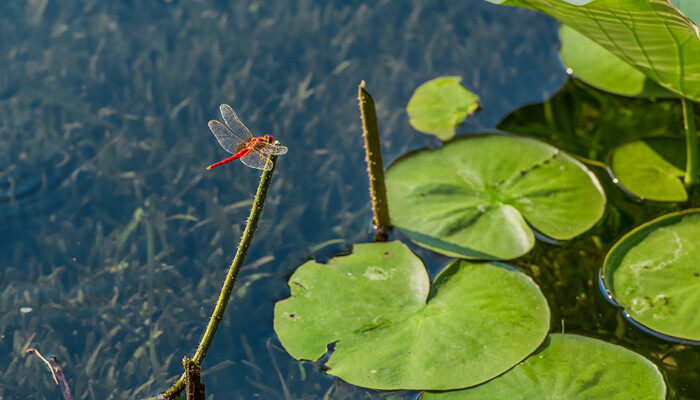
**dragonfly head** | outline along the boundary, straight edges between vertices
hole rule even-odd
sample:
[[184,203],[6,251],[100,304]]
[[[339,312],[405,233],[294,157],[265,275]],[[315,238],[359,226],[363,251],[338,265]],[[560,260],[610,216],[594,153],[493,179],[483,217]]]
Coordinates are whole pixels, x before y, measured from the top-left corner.
[[273,143],[275,141],[272,135],[266,134],[263,138],[266,142],[271,143]]

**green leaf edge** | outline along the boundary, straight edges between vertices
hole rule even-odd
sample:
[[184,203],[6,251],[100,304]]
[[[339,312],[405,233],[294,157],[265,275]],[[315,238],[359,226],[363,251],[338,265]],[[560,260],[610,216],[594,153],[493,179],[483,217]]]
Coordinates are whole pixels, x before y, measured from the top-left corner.
[[[665,398],[668,390],[667,385],[659,368],[656,364],[641,354],[635,351],[623,346],[605,341],[597,338],[577,334],[567,333],[550,333],[540,347],[527,358],[512,368],[516,368],[547,349],[552,337],[562,337],[568,340],[574,340],[586,342],[594,342],[601,346],[614,348],[618,351],[625,351],[630,353],[642,363],[654,371],[658,378],[657,382],[662,386],[658,388],[662,393],[662,397]],[[428,398],[432,398],[432,395],[440,396],[441,391],[423,391],[431,396]],[[510,370],[486,383],[485,384],[497,380],[503,375],[507,374]],[[467,391],[474,387],[471,387],[449,392],[458,392],[462,390]],[[425,396],[421,395],[419,400],[425,399]]]
[[700,208],[691,208],[684,210],[665,214],[650,221],[646,222],[623,235],[610,249],[605,256],[601,270],[600,277],[601,283],[606,295],[610,301],[624,310],[626,316],[635,324],[642,328],[651,332],[655,335],[679,342],[685,342],[693,344],[700,345],[700,340],[689,339],[670,335],[658,331],[649,327],[634,319],[627,311],[627,307],[616,300],[611,286],[605,282],[613,280],[607,278],[610,261],[618,247],[620,246],[630,237],[649,226],[665,220],[683,216],[687,214],[700,213]]
[[[626,187],[615,174],[612,159],[614,152],[620,147],[633,142],[647,139],[662,138],[676,140],[685,143],[682,138],[670,136],[652,136],[648,137],[640,137],[628,140],[610,150],[606,158],[606,169],[615,186],[619,188],[629,196],[639,200],[648,201],[668,203],[679,202],[684,202],[688,200],[688,192],[685,188],[684,196],[673,199],[662,199],[647,197],[635,193]],[[679,175],[679,179],[682,182],[683,175]]]

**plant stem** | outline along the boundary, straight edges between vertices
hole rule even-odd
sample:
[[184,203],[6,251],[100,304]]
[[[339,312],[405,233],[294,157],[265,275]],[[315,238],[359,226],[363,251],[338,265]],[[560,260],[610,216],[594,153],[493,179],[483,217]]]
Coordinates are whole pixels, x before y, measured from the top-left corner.
[[[238,274],[243,263],[250,245],[260,217],[274,170],[276,163],[277,156],[271,156],[272,165],[272,169],[263,172],[259,184],[250,213],[249,217],[235,256],[231,264],[219,297],[205,332],[197,350],[192,360],[195,364],[200,365],[204,359],[213,340],[224,314],[234,287]],[[174,399],[178,396],[185,386],[184,373],[173,386],[162,394],[165,399]]]
[[205,390],[205,386],[201,378],[201,367],[188,357],[184,357],[183,361],[186,391],[187,400],[206,400]]
[[687,154],[686,163],[686,170],[684,180],[686,188],[692,187],[696,182],[698,171],[698,150],[697,135],[695,125],[693,105],[692,101],[684,98],[681,98],[683,112],[685,133],[686,133],[686,150]]
[[370,94],[365,90],[365,83],[363,80],[358,87],[358,97],[361,114],[363,132],[363,136],[365,141],[366,159],[372,205],[374,216],[374,224],[377,230],[374,241],[387,241],[387,232],[391,227],[384,177],[383,165],[375,107],[374,102]]

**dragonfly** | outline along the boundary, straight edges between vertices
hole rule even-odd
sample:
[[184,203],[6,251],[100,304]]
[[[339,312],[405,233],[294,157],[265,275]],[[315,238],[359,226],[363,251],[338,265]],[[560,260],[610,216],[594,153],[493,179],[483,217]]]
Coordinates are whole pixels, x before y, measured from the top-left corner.
[[213,120],[209,121],[208,126],[221,146],[228,152],[232,154],[232,156],[208,166],[207,170],[223,165],[235,160],[240,159],[242,163],[251,168],[263,170],[268,170],[272,169],[272,162],[269,156],[276,155],[282,155],[287,153],[288,148],[279,144],[271,135],[267,134],[260,137],[255,137],[250,131],[241,121],[233,109],[228,104],[222,104],[219,109],[225,125],[217,120]]

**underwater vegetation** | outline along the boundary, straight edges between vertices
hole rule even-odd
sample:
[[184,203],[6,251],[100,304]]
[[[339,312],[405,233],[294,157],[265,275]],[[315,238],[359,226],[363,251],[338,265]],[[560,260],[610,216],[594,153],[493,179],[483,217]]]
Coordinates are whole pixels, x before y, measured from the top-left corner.
[[[698,98],[696,38],[691,34],[698,11],[690,2],[650,0],[623,14],[613,0],[507,0],[502,3],[539,9],[562,21],[560,58],[573,76],[549,99],[513,110],[496,125],[497,119],[517,105],[513,99],[490,100],[489,90],[503,90],[506,75],[527,81],[527,69],[502,66],[500,76],[485,83],[478,74],[437,68],[459,54],[487,54],[478,29],[522,37],[478,13],[470,30],[422,36],[413,31],[438,26],[457,27],[475,4],[507,17],[538,18],[536,14],[479,2],[440,2],[450,15],[429,20],[428,3],[411,2],[409,11],[387,2],[375,6],[314,5],[310,1],[276,7],[261,3],[157,5],[133,2],[145,12],[132,20],[120,18],[130,7],[89,2],[79,8],[38,1],[9,8],[2,22],[27,13],[34,27],[15,33],[66,44],[63,69],[52,66],[53,50],[43,48],[46,64],[33,64],[37,80],[56,87],[71,68],[89,72],[75,82],[74,102],[14,83],[19,71],[1,71],[0,102],[4,148],[20,140],[20,131],[40,127],[23,154],[11,154],[2,169],[0,238],[11,243],[20,227],[34,240],[13,246],[0,272],[0,363],[0,397],[55,398],[57,388],[39,359],[22,354],[30,347],[55,354],[77,399],[152,398],[184,377],[193,396],[207,395],[225,398],[533,399],[548,395],[571,399],[695,399],[700,392],[699,313],[697,147],[694,103]],[[219,102],[232,96],[257,137],[269,132],[291,149],[260,176],[267,199],[250,199],[259,175],[236,163],[207,174],[203,170],[218,149],[205,128]],[[18,59],[31,58],[35,49],[2,44],[0,49]],[[592,48],[608,61],[589,65],[574,56]],[[359,88],[360,114],[352,96],[361,77],[370,83],[376,102],[363,82]],[[368,21],[384,29],[380,35],[357,34]],[[246,43],[253,56],[241,59],[233,43]],[[279,36],[280,29],[296,39],[319,39],[314,46]],[[405,78],[415,63],[426,63],[423,73]],[[369,196],[367,192],[361,133],[365,140]],[[334,31],[319,38],[311,33],[320,27]],[[623,67],[627,79],[608,78]],[[378,69],[369,71],[366,66],[379,59]],[[20,225],[32,213],[32,227]],[[215,321],[216,339],[206,321]],[[640,37],[630,41],[630,25]],[[187,92],[171,83],[186,82]],[[102,29],[102,37],[84,34]],[[239,252],[230,259],[240,236]],[[334,57],[319,48],[334,48]]]

